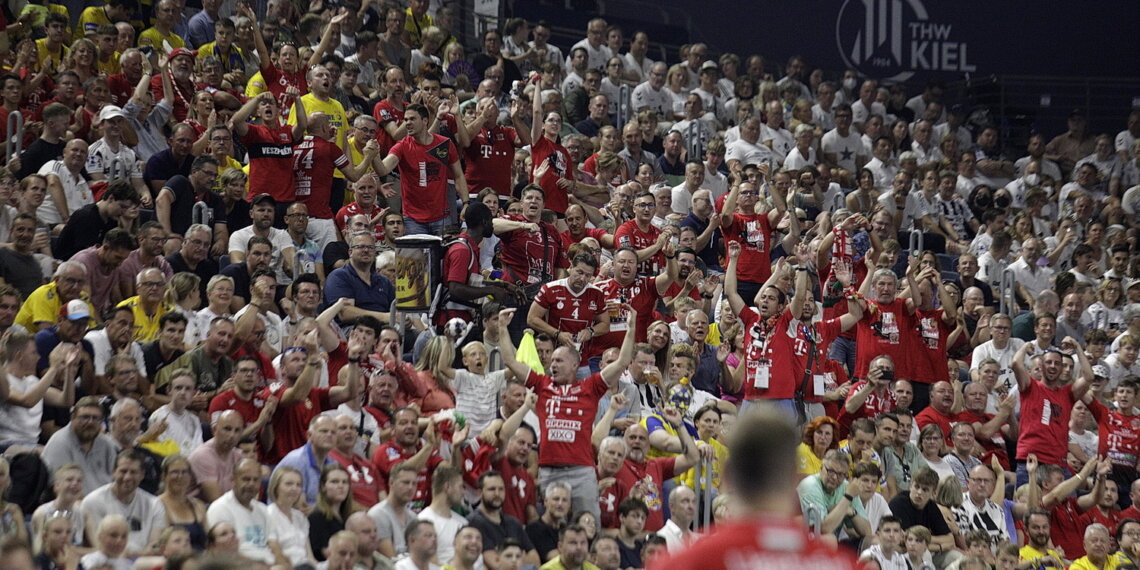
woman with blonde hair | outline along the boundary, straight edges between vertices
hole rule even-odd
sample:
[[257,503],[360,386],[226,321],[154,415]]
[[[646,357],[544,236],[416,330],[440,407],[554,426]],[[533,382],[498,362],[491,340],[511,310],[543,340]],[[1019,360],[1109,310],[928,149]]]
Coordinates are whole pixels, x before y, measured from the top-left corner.
[[400,389],[396,399],[400,405],[417,404],[420,408],[422,416],[428,416],[442,410],[456,407],[455,391],[451,383],[456,375],[452,365],[455,355],[455,348],[451,340],[445,336],[435,336],[429,340],[423,349],[414,367],[397,366],[396,373]]
[[34,561],[37,568],[45,568],[63,570],[74,570],[79,568],[80,554],[73,543],[73,531],[70,520],[61,514],[49,517],[43,525],[41,532],[37,533],[35,550],[36,554]]
[[[169,526],[185,529],[189,534],[189,542],[196,550],[205,548],[207,540],[205,525],[207,508],[203,501],[188,494],[194,489],[194,477],[189,460],[183,455],[176,454],[166,457],[162,464],[161,472],[162,478],[162,492],[157,498],[162,502],[166,516],[166,521]],[[157,410],[151,417],[152,425],[156,420]],[[172,378],[171,384],[178,378],[184,377],[185,373]]]
[[64,63],[65,67],[79,75],[81,85],[85,84],[90,79],[99,75],[98,64],[98,53],[96,45],[92,40],[85,38],[79,38],[73,42]]
[[[54,471],[52,487],[55,499],[36,507],[31,519],[35,548],[39,548],[38,542],[42,537],[47,520],[56,516],[61,516],[70,520],[73,545],[82,545],[84,529],[84,517],[79,508],[79,504],[84,495],[84,469],[77,463],[67,463]],[[102,422],[102,415],[93,421],[85,411],[76,413],[70,420],[77,424],[91,421]],[[81,405],[93,400],[81,401],[75,408],[91,410],[91,406]]]
[[269,517],[268,537],[281,545],[282,552],[295,567],[307,564],[316,565],[309,540],[309,520],[303,512],[309,507],[305,503],[302,474],[298,469],[288,466],[282,466],[273,471],[268,484],[267,493],[270,503],[268,507]]
[[188,321],[195,316],[201,305],[201,278],[196,274],[189,272],[179,272],[173,276],[166,286],[163,298],[163,303],[173,308],[184,315]]
[[675,117],[680,118],[684,118],[684,106],[689,90],[689,75],[688,68],[679,62],[670,67],[667,73],[666,79],[666,83],[664,91],[672,97],[672,111]]
[[219,176],[219,183],[225,208],[224,217],[229,228],[243,228],[252,225],[252,221],[250,213],[250,204],[245,199],[248,188],[248,177],[241,169],[233,168],[226,168]]

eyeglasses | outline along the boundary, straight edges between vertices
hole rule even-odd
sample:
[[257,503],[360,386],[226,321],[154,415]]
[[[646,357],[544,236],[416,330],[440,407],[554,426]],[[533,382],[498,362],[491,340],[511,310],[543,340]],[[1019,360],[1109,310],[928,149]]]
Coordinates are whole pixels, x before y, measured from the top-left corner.
[[847,474],[846,471],[838,470],[834,470],[828,467],[822,467],[822,471],[833,476],[838,477],[846,478]]
[[634,207],[639,208],[647,208],[645,209],[653,208],[655,207],[655,203],[649,202],[651,203],[638,203],[634,205]]
[[103,417],[100,415],[80,415],[75,417],[74,421],[77,423],[97,423],[102,421]]
[[164,282],[143,282],[138,284],[138,288],[156,288],[164,286]]
[[59,280],[68,285],[77,286],[81,286],[86,283],[86,280],[79,278],[64,277]]
[[197,239],[188,240],[188,244],[198,247],[205,247],[210,244],[206,241]]

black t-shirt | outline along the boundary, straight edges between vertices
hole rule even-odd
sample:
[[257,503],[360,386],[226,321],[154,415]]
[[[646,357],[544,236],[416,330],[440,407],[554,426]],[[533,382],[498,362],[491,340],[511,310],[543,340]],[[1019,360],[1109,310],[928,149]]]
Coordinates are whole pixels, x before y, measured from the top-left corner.
[[104,220],[99,212],[97,203],[92,203],[81,207],[70,216],[68,222],[61,231],[54,252],[56,257],[64,260],[69,259],[78,252],[89,247],[101,244],[104,236],[107,232],[119,225],[115,219]]
[[30,175],[37,173],[43,165],[52,160],[60,159],[67,142],[62,140],[57,143],[50,143],[41,138],[36,138],[20,156],[21,168],[17,178],[22,179]]
[[526,532],[538,553],[541,560],[546,561],[546,555],[551,552],[557,550],[558,538],[559,529],[551,526],[539,519],[526,525]]
[[221,197],[211,192],[207,192],[200,198],[196,196],[191,182],[184,176],[180,174],[167,179],[164,188],[170,189],[175,196],[171,206],[170,223],[172,232],[181,235],[185,233],[193,222],[193,212],[195,204],[200,201],[206,203],[208,209],[205,218],[202,222],[213,230],[214,224],[219,223],[226,224],[224,201]]
[[637,540],[633,547],[627,546],[622,540],[617,540],[620,554],[620,568],[642,568],[644,565],[641,555],[641,551],[644,544],[644,540]]
[[496,523],[485,516],[482,511],[478,510],[468,517],[469,524],[479,529],[483,538],[483,547],[484,551],[496,549],[507,537],[517,540],[522,544],[525,553],[535,549],[521,523],[512,516],[501,513],[501,523]]
[[908,493],[901,493],[888,502],[893,515],[899,518],[903,529],[905,530],[917,525],[922,525],[929,529],[933,536],[942,536],[950,534],[950,530],[939,508],[933,500],[929,500],[923,509],[918,509],[911,500]]
[[0,278],[19,291],[21,298],[25,299],[44,282],[42,269],[39,263],[32,254],[23,255],[7,248],[0,248]]
[[168,360],[163,358],[159,346],[159,341],[156,340],[142,345],[142,347],[147,377],[152,379],[163,368],[185,353],[183,349],[176,349]]
[[229,211],[224,214],[226,225],[233,231],[253,225],[250,213],[250,204],[243,200],[239,200],[234,203]]
[[251,298],[250,290],[251,282],[251,277],[248,270],[247,262],[243,261],[238,263],[233,263],[222,269],[220,273],[234,279],[234,294],[245,299],[248,302]]
[[327,275],[335,269],[335,264],[339,261],[349,259],[349,249],[348,244],[342,241],[334,241],[327,244],[322,254],[322,261]]
[[219,273],[219,263],[213,259],[208,257],[199,262],[196,268],[191,269],[179,251],[171,255],[166,258],[174,273],[189,272],[199,275],[200,281],[199,287],[202,300],[207,299],[207,289],[208,283],[211,278]]
[[148,160],[144,172],[144,180],[149,187],[151,181],[158,180],[168,180],[176,175],[189,176],[194,155],[188,155],[179,163],[169,148],[152,155]]

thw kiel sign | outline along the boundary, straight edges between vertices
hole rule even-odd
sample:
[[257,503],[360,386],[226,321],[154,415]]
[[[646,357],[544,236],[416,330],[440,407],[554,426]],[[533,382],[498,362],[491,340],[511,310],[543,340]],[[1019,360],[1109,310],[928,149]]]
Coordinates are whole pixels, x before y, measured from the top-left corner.
[[921,0],[845,0],[838,13],[836,24],[836,40],[838,49],[845,63],[864,75],[891,81],[904,81],[919,71],[954,72],[964,73],[976,71],[976,66],[969,62],[967,41],[955,41],[952,25],[933,19]]

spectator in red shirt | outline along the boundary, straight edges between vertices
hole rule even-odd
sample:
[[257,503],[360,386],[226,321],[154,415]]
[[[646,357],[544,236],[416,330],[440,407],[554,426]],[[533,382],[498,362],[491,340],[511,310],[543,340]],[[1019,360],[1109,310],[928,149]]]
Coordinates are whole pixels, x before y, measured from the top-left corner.
[[359,436],[354,418],[350,414],[342,413],[335,418],[336,432],[335,446],[329,453],[329,457],[345,468],[349,475],[353,501],[365,508],[369,508],[379,502],[381,494],[386,490],[386,482],[381,479],[372,461],[362,453],[362,449],[357,446]]
[[597,482],[591,436],[600,398],[608,391],[615,388],[620,377],[632,360],[635,333],[638,311],[625,304],[627,328],[618,358],[600,371],[579,382],[574,382],[581,358],[573,346],[561,346],[554,351],[549,375],[540,375],[515,358],[515,347],[507,338],[507,326],[515,310],[510,308],[500,312],[501,340],[500,347],[505,366],[519,378],[526,378],[526,385],[537,392],[539,397],[538,413],[544,436],[539,452],[540,485],[544,487],[554,481],[565,481],[571,485],[574,511],[589,511],[598,516]]
[[1084,352],[1071,337],[1066,337],[1062,342],[1062,349],[1075,356],[1080,364],[1078,378],[1069,385],[1062,372],[1065,355],[1056,349],[1048,350],[1038,358],[1038,369],[1041,375],[1041,380],[1032,377],[1025,364],[1028,351],[1032,349],[1034,343],[1025,343],[1013,357],[1012,366],[1019,387],[1021,430],[1018,438],[1016,454],[1017,465],[1017,484],[1021,485],[1028,481],[1025,461],[1032,453],[1044,464],[1063,466],[1068,448],[1068,426],[1073,404],[1088,392],[1094,374]]
[[[786,209],[785,196],[773,191],[771,197],[774,207],[764,215],[756,213],[760,190],[758,186],[748,181],[734,186],[726,198],[721,215],[721,228],[725,245],[735,242],[741,246],[740,261],[737,290],[746,303],[751,304],[771,274],[771,252],[774,247],[775,227],[783,216]],[[790,220],[791,228],[798,234],[798,222],[794,216]]]
[[[232,117],[230,123],[231,130],[246,147],[249,157],[249,197],[265,193],[273,197],[278,204],[279,214],[283,216],[285,207],[296,200],[293,165],[293,144],[302,139],[307,127],[307,116],[300,97],[300,91],[295,87],[289,87],[285,94],[295,99],[297,110],[297,123],[291,126],[280,124],[280,109],[283,108],[271,92],[265,92],[245,103]],[[250,124],[246,121],[255,113],[259,124]]]
[[467,196],[468,189],[457,147],[450,139],[431,132],[429,128],[434,116],[423,104],[412,104],[405,109],[404,122],[408,135],[394,144],[385,158],[377,166],[377,175],[384,176],[398,167],[401,181],[401,201],[406,229],[409,234],[441,235],[444,228],[452,222],[453,205],[447,203],[449,170],[459,196]]

